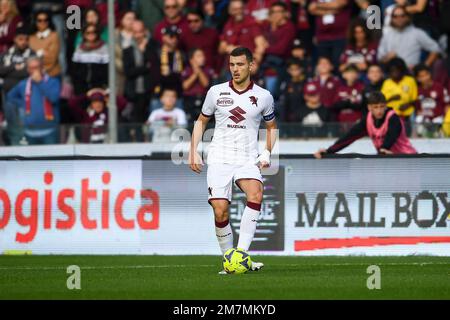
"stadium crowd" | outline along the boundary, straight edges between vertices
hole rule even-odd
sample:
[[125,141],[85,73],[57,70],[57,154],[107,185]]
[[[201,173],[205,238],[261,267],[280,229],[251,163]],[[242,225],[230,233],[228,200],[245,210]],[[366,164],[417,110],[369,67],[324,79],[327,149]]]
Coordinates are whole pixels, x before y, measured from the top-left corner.
[[[450,0],[296,0],[286,1],[264,0],[115,0],[116,31],[114,35],[116,42],[115,58],[117,103],[119,114],[119,142],[165,140],[173,128],[189,126],[199,115],[204,97],[210,86],[230,79],[226,56],[237,46],[249,47],[254,55],[253,80],[273,93],[279,123],[293,124],[281,127],[284,135],[305,137],[334,136],[366,114],[366,99],[369,91],[382,91],[389,104],[403,120],[409,136],[450,136],[450,53]],[[77,142],[102,143],[106,139],[109,97],[108,82],[108,67],[109,61],[107,19],[107,0],[0,0],[0,72],[2,96],[0,110],[0,144],[13,145],[67,143],[70,138],[65,125],[80,124],[73,134]],[[81,29],[68,29],[66,9],[73,4],[82,9]],[[367,9],[371,4],[381,8],[381,17],[372,16]],[[382,24],[369,29],[379,19]]]

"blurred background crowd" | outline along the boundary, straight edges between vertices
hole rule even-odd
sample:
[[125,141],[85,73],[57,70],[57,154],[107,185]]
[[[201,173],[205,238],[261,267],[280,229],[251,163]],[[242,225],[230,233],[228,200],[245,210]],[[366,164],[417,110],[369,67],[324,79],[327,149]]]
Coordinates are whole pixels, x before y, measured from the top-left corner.
[[[365,100],[369,92],[379,89],[385,96],[389,104],[404,121],[409,136],[428,138],[450,136],[450,78],[450,0],[294,0],[288,1],[256,0],[123,0],[115,2],[116,29],[114,34],[109,34],[107,26],[107,2],[99,0],[0,0],[0,76],[1,80],[0,145],[20,145],[70,143],[102,143],[107,141],[109,91],[108,87],[109,39],[114,36],[116,45],[114,56],[119,124],[118,137],[120,142],[166,141],[175,127],[191,128],[200,111],[206,93],[211,85],[229,80],[227,55],[237,46],[249,47],[254,55],[253,80],[271,91],[274,97],[281,137],[289,138],[336,137],[367,113]],[[81,29],[68,28],[66,22],[70,16],[65,12],[71,4],[81,8]],[[380,17],[373,16],[368,9],[372,4],[380,8]]]

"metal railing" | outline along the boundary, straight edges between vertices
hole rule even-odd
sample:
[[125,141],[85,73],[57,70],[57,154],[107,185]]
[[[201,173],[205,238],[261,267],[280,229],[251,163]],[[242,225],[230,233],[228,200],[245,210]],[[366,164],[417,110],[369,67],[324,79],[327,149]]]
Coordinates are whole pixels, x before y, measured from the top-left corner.
[[[336,138],[341,136],[351,128],[352,123],[327,123],[321,126],[308,125],[304,125],[297,123],[278,123],[280,139],[300,139],[323,138]],[[121,123],[118,127],[117,131],[118,143],[161,142],[168,142],[173,141],[171,135],[173,131],[180,127],[156,126],[151,126],[139,123]],[[56,128],[54,133],[58,144],[76,144],[99,143],[109,143],[110,139],[107,126],[102,127],[80,124],[64,124]],[[4,125],[0,125],[0,146],[10,146],[29,145],[27,138],[26,131],[20,127],[9,128]],[[412,127],[410,137],[415,138],[427,138],[431,139],[448,137],[444,132],[442,124],[431,124],[413,124]],[[193,123],[184,128],[192,133]],[[450,129],[450,123],[443,124]],[[214,124],[210,123],[208,127],[213,128]]]

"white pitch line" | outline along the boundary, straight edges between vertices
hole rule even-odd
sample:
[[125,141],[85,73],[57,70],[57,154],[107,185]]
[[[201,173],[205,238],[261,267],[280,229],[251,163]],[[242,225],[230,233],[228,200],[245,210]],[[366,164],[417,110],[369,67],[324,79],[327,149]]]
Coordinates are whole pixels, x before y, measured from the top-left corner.
[[[274,266],[289,267],[296,267],[301,268],[310,267],[314,267],[353,266],[367,266],[371,264],[375,264],[379,266],[408,266],[412,265],[415,266],[438,265],[448,265],[450,268],[450,263],[442,262],[427,262],[395,263],[381,263],[372,262],[368,263],[343,263],[321,264],[277,264]],[[197,265],[193,264],[189,265],[174,265],[146,265],[112,266],[80,266],[80,269],[85,270],[117,269],[140,269],[163,268],[172,268],[201,267],[214,267],[217,265]],[[65,270],[67,267],[59,266],[15,266],[11,267],[0,267],[0,270]]]

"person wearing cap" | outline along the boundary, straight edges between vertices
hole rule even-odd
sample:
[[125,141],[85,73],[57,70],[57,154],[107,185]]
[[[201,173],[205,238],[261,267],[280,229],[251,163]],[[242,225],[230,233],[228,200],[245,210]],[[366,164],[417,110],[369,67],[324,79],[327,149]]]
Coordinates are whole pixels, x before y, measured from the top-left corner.
[[364,117],[358,122],[342,137],[337,140],[333,145],[326,149],[319,149],[313,156],[319,160],[323,155],[336,153],[343,149],[355,141],[365,136],[369,136],[373,143],[378,154],[416,154],[417,152],[408,139],[403,121],[393,110],[387,107],[387,102],[385,97],[380,91],[374,91],[369,96],[367,100],[369,112],[366,117]]
[[327,108],[325,108],[321,102],[320,95],[320,88],[314,83],[310,83],[304,86],[304,101],[300,104],[299,113],[299,121],[302,126],[301,131],[303,136],[307,137],[322,136],[326,135],[326,129],[324,125],[329,119],[329,113]]
[[71,104],[70,106],[72,114],[77,123],[82,124],[81,129],[81,135],[80,140],[84,143],[104,143],[106,138],[108,119],[108,111],[105,93],[103,90],[93,89],[88,93],[87,97],[89,101],[88,108],[84,109],[78,104]]
[[26,61],[36,53],[29,47],[29,37],[28,30],[23,27],[18,27],[14,37],[14,44],[5,53],[0,56],[0,77],[4,80],[2,87],[5,93],[6,93],[22,80],[26,78],[28,75],[26,68]]
[[[14,37],[14,45],[8,49],[5,53],[0,56],[0,78],[3,78],[2,90],[5,95],[22,80],[28,77],[27,67],[26,69],[27,60],[35,54],[33,50],[29,48],[29,37],[28,32],[24,27],[16,28],[16,33]],[[5,104],[4,108],[0,105],[0,123],[2,118],[1,114],[4,113],[4,116],[7,122],[7,137],[4,139],[8,144],[17,145],[23,135],[22,130],[22,126],[16,113],[14,107],[8,108]]]

